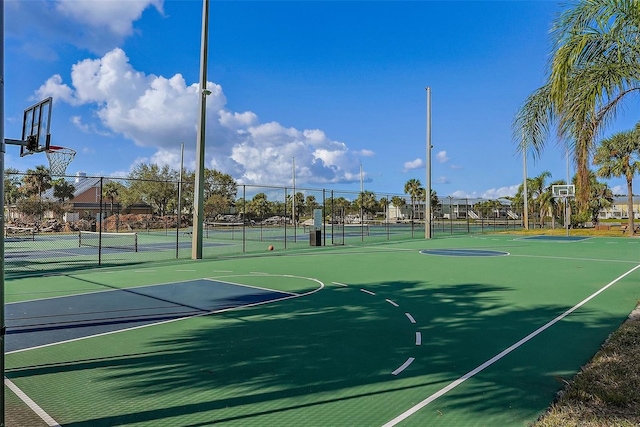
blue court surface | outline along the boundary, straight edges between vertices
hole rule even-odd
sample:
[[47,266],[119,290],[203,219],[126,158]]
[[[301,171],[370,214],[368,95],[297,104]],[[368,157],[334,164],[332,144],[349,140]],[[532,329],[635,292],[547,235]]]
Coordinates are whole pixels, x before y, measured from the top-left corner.
[[539,235],[535,236],[531,236],[523,237],[516,240],[536,241],[553,242],[576,242],[590,239],[592,237],[584,236],[565,236],[543,235]]
[[60,342],[170,321],[245,306],[289,298],[293,294],[207,279],[180,282],[131,288],[115,289],[77,295],[6,304],[6,315],[7,333],[5,343],[5,352],[12,352]]

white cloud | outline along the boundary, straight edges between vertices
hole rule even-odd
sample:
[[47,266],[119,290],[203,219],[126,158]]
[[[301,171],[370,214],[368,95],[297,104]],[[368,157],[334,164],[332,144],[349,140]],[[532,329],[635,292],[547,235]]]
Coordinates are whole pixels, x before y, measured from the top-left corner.
[[616,185],[612,187],[611,190],[614,195],[625,195],[628,193],[626,185]]
[[436,178],[435,182],[439,184],[449,184],[450,182],[449,178],[445,176],[441,176],[437,178]]
[[518,190],[520,184],[516,184],[511,186],[489,189],[482,193],[481,197],[488,199],[495,199],[505,197],[510,197],[515,196]]
[[439,163],[444,163],[448,161],[449,159],[447,156],[447,155],[446,151],[441,151],[436,154],[436,158]]
[[[38,95],[42,97],[52,94],[63,94],[57,98],[74,106],[84,105],[93,109],[101,127],[112,133],[122,135],[139,146],[155,148],[157,152],[148,160],[162,165],[169,164],[178,169],[180,144],[185,141],[185,166],[195,157],[195,142],[198,111],[199,84],[188,85],[179,73],[169,78],[144,73],[133,68],[123,50],[118,48],[97,59],[86,59],[72,66],[70,85],[65,84],[60,76],[52,76],[38,89]],[[208,82],[207,87],[212,93],[207,98],[207,113],[205,150],[207,165],[230,174],[241,183],[253,183],[283,185],[292,182],[292,160],[296,160],[296,178],[299,182],[320,183],[358,182],[359,156],[370,154],[368,150],[353,152],[342,142],[332,140],[320,129],[301,130],[284,126],[277,122],[261,123],[254,112],[232,112],[225,108],[227,102],[221,86]],[[78,118],[74,121],[81,129],[90,130],[96,123],[85,123]]]
[[[478,198],[478,196],[477,192],[472,192],[470,193],[463,190],[457,190],[450,194],[453,198],[463,199],[464,198]],[[442,200],[445,197],[441,197]]]
[[98,30],[105,30],[117,36],[130,36],[133,32],[133,22],[137,20],[141,17],[144,10],[151,6],[156,8],[161,14],[163,10],[163,0],[123,0],[99,1],[57,0],[56,9],[63,15],[67,16],[72,20]]
[[363,157],[373,157],[375,154],[375,152],[371,150],[365,149],[361,150],[360,149],[359,154]]
[[122,44],[126,38],[136,34],[134,24],[147,9],[155,9],[159,14],[163,14],[163,0],[52,0],[26,1],[8,0],[5,18],[7,22],[6,29],[9,37],[18,37],[22,43],[22,52],[33,57],[50,60],[58,58],[56,50],[62,44],[68,44],[102,54]]
[[406,171],[418,169],[426,167],[422,159],[418,158],[414,160],[407,162],[404,163],[404,170]]
[[62,77],[58,74],[57,74],[50,77],[36,92],[32,98],[40,100],[50,96],[53,98],[54,102],[61,100],[73,105],[77,104],[73,91],[70,87],[62,82]]
[[457,190],[450,194],[453,198],[486,199],[496,199],[506,197],[511,197],[515,195],[519,187],[519,184],[515,184],[515,185],[489,189],[481,193],[477,192],[469,192],[462,190]]

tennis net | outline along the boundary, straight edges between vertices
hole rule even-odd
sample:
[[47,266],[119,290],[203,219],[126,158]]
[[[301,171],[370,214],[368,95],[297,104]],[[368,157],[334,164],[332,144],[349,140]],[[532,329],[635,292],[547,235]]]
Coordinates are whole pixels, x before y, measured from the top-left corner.
[[35,229],[28,227],[23,227],[5,226],[5,239],[24,240],[35,240]]
[[137,233],[133,232],[122,233],[106,232],[79,231],[79,247],[86,246],[108,248],[138,251],[138,237]]

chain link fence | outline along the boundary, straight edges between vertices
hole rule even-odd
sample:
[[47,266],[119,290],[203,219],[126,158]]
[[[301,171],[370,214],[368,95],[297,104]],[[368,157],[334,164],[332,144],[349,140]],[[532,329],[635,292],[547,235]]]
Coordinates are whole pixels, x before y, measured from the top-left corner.
[[[9,275],[30,272],[75,270],[97,266],[132,265],[153,261],[190,258],[192,254],[194,182],[146,180],[79,175],[52,178],[47,173],[5,173],[5,272]],[[278,250],[308,248],[312,246],[357,245],[425,238],[425,202],[404,195],[319,189],[227,184],[209,186],[204,197],[203,258]],[[433,203],[431,224],[433,236],[522,229],[522,212],[506,200],[461,199],[448,197]]]

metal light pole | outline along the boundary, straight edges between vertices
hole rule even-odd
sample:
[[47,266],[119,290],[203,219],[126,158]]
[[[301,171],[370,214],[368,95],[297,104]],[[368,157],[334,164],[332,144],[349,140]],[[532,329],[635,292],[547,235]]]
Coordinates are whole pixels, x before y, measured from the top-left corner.
[[[0,204],[2,209],[0,212],[0,229],[4,231],[4,162],[5,154],[4,131],[4,26],[4,0],[0,1]],[[4,255],[5,251],[4,244],[4,237],[0,241],[0,350],[2,354],[0,358],[0,375],[3,380],[0,392],[0,426],[5,426],[5,389],[4,385],[5,363],[5,335],[6,331],[4,305],[4,292],[5,288],[4,283]]]
[[208,26],[209,4],[209,0],[203,0],[202,30],[201,41],[200,76],[199,108],[200,114],[198,124],[198,131],[196,143],[196,166],[194,196],[193,230],[192,241],[192,259],[202,259],[203,241],[204,195],[205,144],[206,104],[206,96],[211,93],[206,89],[207,79]]
[[524,204],[523,221],[524,229],[527,230],[529,229],[528,212],[528,201],[527,178],[527,147],[523,138],[522,142],[523,162],[523,188]]
[[430,87],[426,87],[426,155],[427,160],[426,169],[426,187],[425,220],[425,239],[432,239],[431,218],[431,214],[432,210],[430,192],[431,194],[431,179],[432,175],[431,170],[431,154],[432,150],[431,137],[431,91]]
[[182,188],[184,157],[184,143],[181,143],[181,156],[179,177],[178,188],[177,218],[176,243],[176,259],[179,258],[179,236],[181,225],[181,215],[182,209],[181,202],[182,192]]

